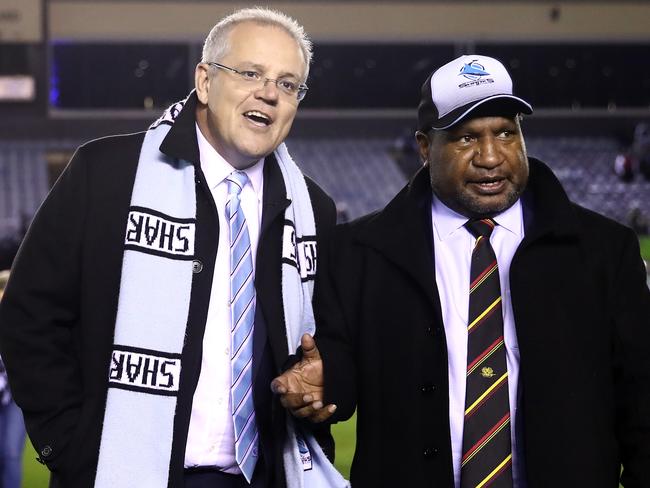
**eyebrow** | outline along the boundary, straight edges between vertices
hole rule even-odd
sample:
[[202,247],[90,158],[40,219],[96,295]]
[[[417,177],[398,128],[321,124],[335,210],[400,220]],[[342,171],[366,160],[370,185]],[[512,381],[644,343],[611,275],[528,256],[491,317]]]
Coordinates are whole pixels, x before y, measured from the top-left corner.
[[[242,62],[242,66],[246,68],[252,68],[263,73],[266,73],[266,67],[262,65],[256,63],[250,62]],[[281,72],[276,78],[280,79],[288,77],[292,77],[298,80],[302,79],[294,73],[288,72]],[[240,68],[240,70],[242,69],[244,68]]]
[[517,123],[513,121],[509,121],[507,122],[502,123],[504,124],[500,124],[498,128],[496,128],[495,132],[500,132],[504,130],[507,130],[511,132],[518,132],[520,128],[518,124],[515,124]]
[[[504,130],[508,130],[512,131],[520,129],[514,120],[507,119],[502,121],[494,126],[492,130],[494,132],[500,132]],[[452,133],[459,134],[479,134],[484,129],[477,129],[473,127],[466,127],[462,129],[460,127],[455,129],[453,128],[446,132]]]

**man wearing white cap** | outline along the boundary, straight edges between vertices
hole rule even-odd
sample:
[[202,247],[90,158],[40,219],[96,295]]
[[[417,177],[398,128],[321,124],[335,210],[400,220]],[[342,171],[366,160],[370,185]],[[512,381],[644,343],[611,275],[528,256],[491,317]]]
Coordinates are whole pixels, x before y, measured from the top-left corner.
[[[527,157],[519,114],[533,112],[530,104],[513,94],[511,77],[497,59],[476,55],[461,57],[437,69],[423,85],[416,136],[424,166],[384,210],[339,228],[319,266],[324,272],[319,282],[317,350],[309,351],[309,359],[275,381],[275,389],[285,392],[283,403],[299,415],[321,421],[330,415],[323,402],[338,406],[329,421],[345,420],[357,409],[357,447],[350,478],[354,487],[428,486],[437,488],[608,487],[650,487],[650,296],[637,240],[631,230],[571,202],[550,169],[543,162]],[[308,393],[320,402],[306,405],[293,393]],[[304,386],[303,377],[318,385],[322,366],[324,389]]]

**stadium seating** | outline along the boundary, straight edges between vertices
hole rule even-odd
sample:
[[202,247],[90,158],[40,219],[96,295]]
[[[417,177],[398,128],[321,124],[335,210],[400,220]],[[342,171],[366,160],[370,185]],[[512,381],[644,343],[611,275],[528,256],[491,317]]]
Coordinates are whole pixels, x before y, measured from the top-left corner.
[[49,186],[45,156],[47,149],[52,143],[45,142],[0,141],[0,238],[13,238],[22,234],[47,193]]
[[[385,138],[291,138],[287,144],[292,155],[306,173],[319,183],[335,200],[340,209],[351,219],[380,208],[403,186],[406,180],[391,155],[393,141]],[[526,141],[529,154],[547,162],[563,183],[570,197],[578,203],[626,224],[631,209],[638,208],[645,216],[650,216],[650,183],[638,176],[630,183],[621,182],[613,173],[613,162],[620,149],[617,139],[602,137],[528,137]],[[48,188],[47,153],[54,150],[72,151],[79,141],[0,141],[0,237],[17,232],[29,221],[46,194]]]
[[320,184],[335,200],[340,211],[346,213],[348,218],[354,218],[382,207],[398,192],[406,180],[389,154],[391,141],[383,139],[294,139],[287,143],[289,150],[304,172]]
[[539,158],[548,163],[562,182],[571,199],[577,203],[623,223],[628,223],[629,216],[633,209],[638,208],[645,216],[650,217],[650,183],[644,180],[638,175],[629,183],[622,182],[614,175],[613,164],[620,147],[617,139],[601,137],[541,138],[527,138],[528,153]]

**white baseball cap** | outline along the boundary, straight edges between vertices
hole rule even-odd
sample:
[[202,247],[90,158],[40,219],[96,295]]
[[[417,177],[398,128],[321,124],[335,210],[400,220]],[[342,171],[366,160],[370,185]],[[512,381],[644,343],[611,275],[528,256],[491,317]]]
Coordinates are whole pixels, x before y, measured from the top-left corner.
[[486,102],[499,101],[499,107],[516,114],[521,113],[531,114],[533,110],[529,103],[514,95],[512,79],[503,64],[495,58],[479,55],[463,55],[439,68],[430,75],[422,86],[422,95],[418,110],[418,126],[420,130],[444,130],[459,122]]

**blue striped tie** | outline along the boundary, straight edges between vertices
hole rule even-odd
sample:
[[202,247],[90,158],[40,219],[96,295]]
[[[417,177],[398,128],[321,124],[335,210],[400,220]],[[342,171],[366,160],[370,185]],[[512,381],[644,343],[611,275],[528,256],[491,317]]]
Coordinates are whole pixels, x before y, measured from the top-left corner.
[[240,205],[240,194],[248,179],[245,172],[235,171],[227,177],[228,187],[228,200],[226,204],[226,217],[229,223],[230,247],[231,314],[232,318],[231,333],[231,368],[232,372],[231,399],[235,438],[235,458],[242,472],[250,484],[258,456],[258,432],[255,417],[252,389],[253,334],[255,310],[255,294],[251,245],[246,220]]

